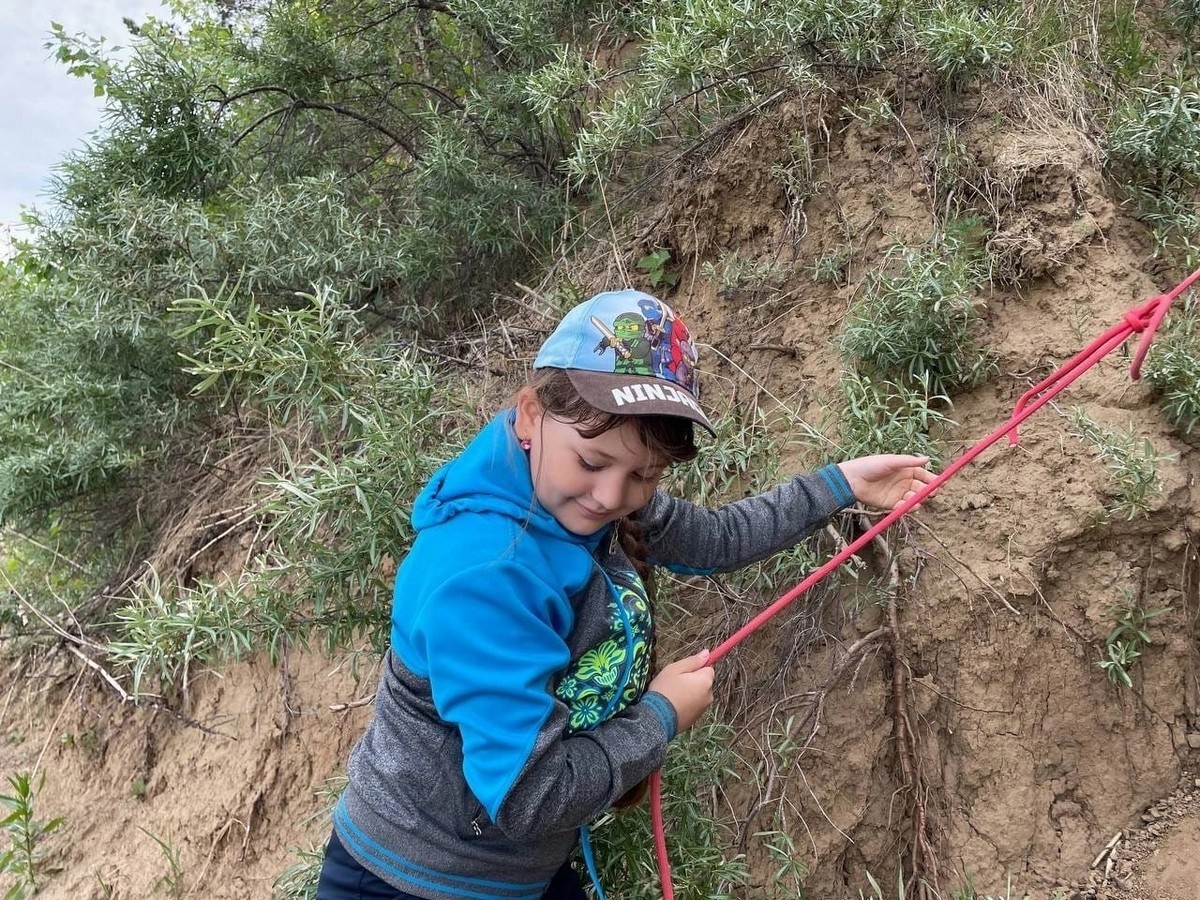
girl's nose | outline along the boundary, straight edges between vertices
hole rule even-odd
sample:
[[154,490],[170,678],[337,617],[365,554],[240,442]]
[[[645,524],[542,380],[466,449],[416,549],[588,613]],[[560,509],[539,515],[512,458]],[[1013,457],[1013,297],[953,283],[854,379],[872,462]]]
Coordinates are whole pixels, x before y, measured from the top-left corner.
[[608,511],[612,511],[621,508],[624,502],[624,479],[610,476],[599,479],[592,492],[594,500]]

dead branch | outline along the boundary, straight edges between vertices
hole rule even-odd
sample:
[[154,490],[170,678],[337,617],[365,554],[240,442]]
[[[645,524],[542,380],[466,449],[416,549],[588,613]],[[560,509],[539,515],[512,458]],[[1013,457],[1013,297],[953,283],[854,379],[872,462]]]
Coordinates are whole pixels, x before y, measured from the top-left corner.
[[368,705],[374,701],[376,695],[372,694],[352,701],[335,703],[330,705],[329,709],[334,712],[342,712]]

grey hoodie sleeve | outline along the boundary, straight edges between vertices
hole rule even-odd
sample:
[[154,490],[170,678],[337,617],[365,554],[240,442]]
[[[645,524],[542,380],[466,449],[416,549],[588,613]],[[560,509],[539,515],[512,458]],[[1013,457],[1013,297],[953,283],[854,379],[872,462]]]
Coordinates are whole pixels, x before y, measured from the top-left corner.
[[762,494],[710,509],[657,492],[640,514],[649,559],[655,564],[688,574],[709,574],[737,569],[793,546],[825,523],[832,514],[854,502],[854,495],[837,465],[828,465],[814,473],[801,475]]
[[563,739],[555,727],[563,723],[555,717],[539,735],[528,766],[499,809],[496,824],[508,838],[534,839],[577,827],[597,817],[642,780],[662,766],[669,741],[675,734],[675,712],[664,696],[652,692],[591,731],[582,731]]

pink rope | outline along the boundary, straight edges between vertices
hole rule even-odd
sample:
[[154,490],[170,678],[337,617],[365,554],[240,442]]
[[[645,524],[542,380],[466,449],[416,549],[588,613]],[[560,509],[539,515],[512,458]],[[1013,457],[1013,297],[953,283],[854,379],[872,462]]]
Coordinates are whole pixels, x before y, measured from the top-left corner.
[[[1131,379],[1138,380],[1140,369],[1155,333],[1173,300],[1200,278],[1199,269],[1168,293],[1156,296],[1143,305],[1128,311],[1121,321],[1020,397],[1009,420],[977,443],[929,483],[924,485],[910,498],[902,502],[877,523],[793,588],[778,598],[710,652],[706,665],[712,666],[740,643],[923,501],[984,451],[1006,435],[1012,445],[1018,442],[1018,426],[1049,402],[1135,332],[1142,332],[1142,337],[1131,365]],[[661,772],[657,771],[649,778],[652,825],[664,900],[675,900],[662,814]]]

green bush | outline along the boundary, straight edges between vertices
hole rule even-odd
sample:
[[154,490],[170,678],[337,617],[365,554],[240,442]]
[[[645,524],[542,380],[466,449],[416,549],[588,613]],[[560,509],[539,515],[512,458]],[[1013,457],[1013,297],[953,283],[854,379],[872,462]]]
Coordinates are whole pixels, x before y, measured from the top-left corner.
[[58,505],[114,489],[168,457],[189,425],[201,430],[214,408],[186,397],[191,381],[179,364],[190,310],[173,302],[197,289],[211,295],[225,284],[240,284],[242,300],[261,310],[288,309],[315,284],[335,284],[350,304],[370,309],[369,325],[394,324],[407,332],[460,320],[542,253],[565,218],[558,137],[538,137],[535,115],[512,98],[512,78],[553,58],[559,16],[541,15],[558,4],[526,4],[525,26],[538,26],[519,59],[507,50],[486,39],[512,23],[486,3],[473,15],[417,11],[367,20],[356,3],[284,3],[260,9],[184,5],[174,27],[146,21],[130,35],[128,55],[118,59],[99,42],[56,32],[58,55],[74,74],[91,79],[107,100],[105,126],[90,144],[67,159],[57,171],[53,211],[30,216],[32,235],[3,275],[0,403],[0,520],[24,524]]
[[961,87],[974,77],[994,78],[1013,63],[1020,44],[1022,25],[1016,10],[1001,3],[994,7],[941,0],[915,12],[912,17],[912,37],[915,44],[928,58],[935,70],[951,87]]
[[1104,514],[1129,519],[1148,514],[1151,502],[1162,493],[1162,485],[1158,475],[1158,465],[1167,458],[1161,456],[1148,439],[1138,437],[1130,430],[1100,424],[1091,419],[1082,407],[1076,407],[1071,414],[1071,432],[1091,447],[1095,456],[1106,464],[1109,478],[1108,489],[1109,498],[1104,505]]
[[88,494],[101,494],[132,469],[163,458],[169,440],[188,420],[188,411],[181,402],[182,373],[170,362],[174,346],[164,321],[138,312],[125,295],[101,297],[105,286],[88,286],[85,272],[62,269],[41,272],[24,254],[5,269],[0,297],[0,316],[6,325],[0,332],[0,518],[0,522],[31,527],[44,520],[50,511]]
[[1200,90],[1193,78],[1178,70],[1172,82],[1137,90],[1134,98],[1118,109],[1109,128],[1107,147],[1110,166],[1115,168],[1133,185],[1151,189],[1157,194],[1168,196],[1200,186]]
[[944,395],[979,384],[994,368],[994,363],[978,342],[979,312],[973,293],[987,281],[987,273],[973,233],[974,222],[958,223],[933,237],[925,246],[915,249],[900,246],[892,250],[884,266],[868,274],[862,293],[851,309],[841,339],[841,348],[856,369],[879,379],[912,384],[922,383],[930,394]]
[[234,288],[213,296],[195,295],[176,304],[190,313],[186,337],[198,348],[187,359],[187,372],[197,378],[197,394],[212,393],[220,406],[237,403],[248,426],[257,423],[277,445],[283,465],[264,476],[254,514],[267,524],[269,551],[235,583],[162,584],[153,573],[114,615],[117,631],[109,652],[116,663],[132,674],[136,691],[186,684],[188,673],[198,664],[216,664],[265,648],[277,655],[289,641],[305,642],[316,633],[328,649],[345,650],[365,635],[380,651],[386,646],[391,595],[389,562],[401,557],[413,538],[409,515],[414,498],[436,467],[459,450],[472,416],[458,400],[456,390],[409,349],[391,343],[363,342],[358,315],[328,288],[297,299],[296,308],[271,311],[243,302]]
[[[184,4],[173,27],[146,21],[129,36],[129,54],[118,59],[97,41],[56,32],[60,61],[107,97],[106,126],[89,146],[71,156],[58,171],[55,215],[35,216],[34,236],[20,257],[21,282],[3,312],[18,325],[12,343],[31,350],[4,374],[0,443],[8,470],[0,475],[0,516],[22,516],[116,484],[164,457],[193,417],[200,428],[212,408],[184,398],[190,384],[175,355],[193,349],[171,336],[189,321],[173,301],[198,289],[210,295],[234,283],[261,310],[287,309],[316,284],[334,284],[350,305],[366,307],[370,324],[421,330],[459,321],[575,231],[569,207],[611,175],[636,176],[642,161],[632,152],[661,136],[686,141],[709,138],[733,118],[769,103],[786,84],[808,95],[823,88],[820,63],[872,65],[922,50],[945,75],[992,74],[1004,65],[1011,14],[941,1],[902,5],[885,0],[636,4],[565,3],[560,0],[479,0],[450,7],[405,7],[394,15],[367,17],[360,4],[336,0],[319,7],[290,0],[265,6]],[[609,66],[607,48],[631,37],[630,51]],[[793,202],[802,205],[813,185],[788,181]]]
[[955,424],[942,410],[949,406],[949,399],[931,390],[928,374],[912,384],[876,380],[864,374],[846,371],[839,382],[839,396],[825,407],[826,428],[833,433],[832,443],[836,453],[829,458],[834,461],[881,453],[897,453],[929,456],[934,469],[941,465],[940,433]]

